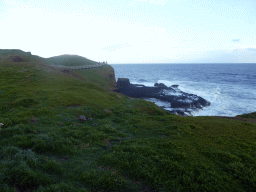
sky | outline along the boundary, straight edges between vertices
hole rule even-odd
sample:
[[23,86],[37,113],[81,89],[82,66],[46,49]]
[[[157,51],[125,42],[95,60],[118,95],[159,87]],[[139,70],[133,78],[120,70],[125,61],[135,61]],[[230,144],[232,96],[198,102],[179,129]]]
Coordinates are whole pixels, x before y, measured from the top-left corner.
[[79,55],[95,61],[106,61],[110,64],[139,63],[256,63],[256,0],[71,0],[0,0],[0,49],[20,49],[45,58],[65,54]]

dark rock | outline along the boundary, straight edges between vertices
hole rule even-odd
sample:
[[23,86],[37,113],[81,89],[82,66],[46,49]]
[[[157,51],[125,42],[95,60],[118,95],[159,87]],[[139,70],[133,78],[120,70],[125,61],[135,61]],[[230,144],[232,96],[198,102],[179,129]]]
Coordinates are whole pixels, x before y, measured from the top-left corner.
[[210,105],[210,102],[196,95],[183,92],[177,88],[178,86],[179,85],[174,85],[170,87],[168,87],[162,83],[158,84],[157,82],[153,87],[142,86],[137,84],[131,84],[129,80],[129,79],[124,78],[120,79],[120,77],[117,82],[118,92],[131,97],[138,98],[153,98],[168,102],[170,105],[171,103],[171,108],[175,110],[172,111],[177,114],[184,115],[184,111],[191,114],[191,110],[197,110]]
[[130,82],[129,79],[125,78],[118,78],[118,82],[117,87],[120,88],[125,87],[123,88],[128,87],[130,86]]
[[155,83],[154,85],[155,87],[164,88],[168,88],[165,84],[161,83]]

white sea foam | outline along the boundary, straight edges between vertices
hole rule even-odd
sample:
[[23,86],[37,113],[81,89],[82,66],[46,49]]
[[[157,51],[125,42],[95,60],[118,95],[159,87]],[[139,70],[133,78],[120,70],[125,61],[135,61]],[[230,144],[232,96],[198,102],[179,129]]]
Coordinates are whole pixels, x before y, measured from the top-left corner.
[[165,95],[173,95],[178,96],[183,95],[183,93],[179,91],[171,91],[164,89],[163,91]]
[[[222,116],[223,115],[226,115],[227,110],[226,109],[229,104],[227,102],[228,100],[227,95],[223,94],[219,85],[212,83],[213,84],[208,83],[206,87],[205,84],[199,82],[185,81],[177,81],[159,80],[158,83],[163,83],[167,85],[168,86],[174,85],[175,84],[180,86],[178,88],[182,91],[186,93],[194,94],[203,98],[211,102],[211,106],[207,107],[202,110],[194,112],[193,113],[194,116],[209,115],[209,116],[216,115],[222,115],[220,113],[220,112],[224,110],[225,114],[223,112]],[[190,96],[193,97],[190,99],[197,99],[197,97]],[[191,102],[191,100],[187,99],[186,102]],[[235,114],[227,113],[232,116]]]

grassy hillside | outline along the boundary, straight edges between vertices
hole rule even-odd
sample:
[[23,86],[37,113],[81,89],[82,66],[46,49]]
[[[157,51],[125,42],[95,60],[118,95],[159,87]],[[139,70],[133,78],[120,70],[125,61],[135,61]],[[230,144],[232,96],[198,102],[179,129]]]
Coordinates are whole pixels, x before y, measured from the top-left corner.
[[80,74],[84,76],[89,79],[95,83],[96,83],[103,87],[103,88],[107,88],[109,90],[114,90],[115,88],[116,82],[115,78],[115,74],[114,70],[111,66],[107,65],[104,65],[99,68],[95,68],[84,70],[76,70],[75,72]]
[[[16,192],[20,191],[51,191],[55,192],[86,191],[253,191],[256,187],[256,125],[254,121],[255,114],[248,115],[231,119],[216,117],[183,117],[171,114],[158,107],[152,103],[137,99],[133,99],[109,90],[113,88],[113,68],[107,65],[102,68],[98,68],[76,71],[57,69],[48,65],[44,64],[43,60],[35,62],[15,62],[3,60],[0,63],[0,121],[3,125],[0,134],[0,191]],[[91,121],[87,120],[82,122],[78,119],[81,114],[87,117],[93,116]]]
[[45,61],[52,65],[71,66],[76,66],[91,65],[95,65],[98,63],[96,62],[83,57],[75,55],[60,55],[62,56],[57,56],[44,59],[47,60]]
[[44,62],[43,58],[39,57],[40,56],[33,55],[29,52],[25,52],[21,50],[15,49],[0,49],[0,62],[38,62],[36,63]]

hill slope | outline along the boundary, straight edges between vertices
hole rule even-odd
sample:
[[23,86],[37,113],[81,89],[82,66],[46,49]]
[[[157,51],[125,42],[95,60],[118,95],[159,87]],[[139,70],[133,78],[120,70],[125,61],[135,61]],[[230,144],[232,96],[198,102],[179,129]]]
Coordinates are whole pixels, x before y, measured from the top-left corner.
[[[0,123],[4,124],[1,129],[0,136],[0,191],[128,191],[253,191],[256,186],[256,123],[238,120],[215,117],[182,117],[168,113],[152,103],[127,97],[118,93],[106,90],[113,88],[112,67],[107,65],[99,68],[77,71],[66,69],[58,69],[43,63],[45,62],[41,57],[35,62],[16,62],[8,60],[0,60]],[[84,121],[80,114],[92,119]],[[244,117],[255,118],[255,114],[242,116]]]
[[44,59],[50,64],[53,65],[71,66],[75,66],[90,65],[97,65],[97,62],[93,61],[83,57],[75,55],[60,55],[62,56],[57,56]]

